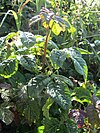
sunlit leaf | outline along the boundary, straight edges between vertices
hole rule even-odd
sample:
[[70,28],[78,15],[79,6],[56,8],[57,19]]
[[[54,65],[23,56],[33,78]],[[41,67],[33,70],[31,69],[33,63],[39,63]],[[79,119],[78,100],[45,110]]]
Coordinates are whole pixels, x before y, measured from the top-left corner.
[[8,11],[5,15],[0,24],[0,28],[2,26],[7,16],[7,14],[8,16],[10,12],[13,14],[16,24],[18,31],[20,28],[20,24],[17,13],[16,12],[12,10],[8,10]]
[[28,96],[31,98],[37,98],[41,93],[45,87],[46,87],[50,80],[50,78],[44,75],[37,75],[37,76],[31,79],[28,83],[29,84],[24,87],[27,89]]
[[0,37],[0,49],[3,45],[6,37]]
[[99,89],[96,94],[97,98],[98,96],[100,100],[100,89]]
[[9,110],[9,106],[6,106],[4,102],[3,104],[0,105],[0,119],[7,125],[11,124],[11,122],[12,122],[14,118],[13,113]]
[[50,41],[49,39],[47,48],[51,50],[54,49],[59,49],[56,43],[54,43],[51,39]]
[[[89,103],[91,103],[91,94],[89,90],[85,88],[81,87],[77,87],[72,91],[75,93],[73,99],[74,100],[78,102],[83,103],[84,101],[84,100],[88,102]],[[80,100],[81,100],[81,101],[80,102]]]
[[53,8],[56,8],[56,4],[55,0],[49,0],[49,1]]
[[71,34],[74,34],[76,31],[75,27],[71,26],[68,30]]
[[60,50],[55,50],[55,49],[51,51],[51,53],[50,58],[52,62],[56,69],[56,67],[62,67],[63,64],[66,59],[66,53],[64,51]]
[[45,22],[42,23],[43,26],[45,26],[43,27],[47,29],[49,27],[47,23]]
[[72,101],[77,101],[79,103],[83,104],[83,101],[78,98],[75,96],[72,98]]
[[70,104],[70,94],[69,93],[65,95],[64,92],[64,85],[62,83],[58,83],[50,82],[47,86],[47,92],[60,106],[66,110],[69,108]]
[[44,133],[44,126],[39,126],[38,129],[38,133]]
[[35,69],[36,67],[36,59],[34,55],[30,54],[31,55],[25,55],[17,56],[17,58],[20,64],[27,70],[33,72],[33,71],[37,69]]
[[82,54],[92,54],[92,53],[84,49],[80,48],[77,47],[76,50],[77,50]]
[[65,29],[65,26],[63,25],[60,26],[58,23],[54,22],[51,30],[52,30],[52,31],[55,35],[59,35],[62,30],[64,33]]
[[57,23],[62,27],[64,24],[64,29],[65,27],[69,29],[71,26],[71,25],[67,18],[65,17],[61,18],[61,17],[55,15],[55,18],[54,16],[56,23]]
[[17,72],[18,68],[18,61],[15,59],[7,59],[9,60],[4,60],[4,61],[0,63],[0,76],[1,76],[5,78],[9,78]]
[[74,63],[75,70],[80,74],[83,75],[85,82],[87,81],[88,72],[88,68],[86,63],[84,59],[80,57],[75,56],[75,57],[72,58],[72,59]]
[[51,28],[52,28],[54,23],[56,22],[52,19],[51,21],[50,19],[49,26]]
[[54,100],[53,99],[49,97],[44,105],[42,109],[44,117],[45,116],[48,120],[49,118],[49,110],[52,105],[54,102]]
[[6,37],[6,41],[10,39],[14,40],[13,39],[13,37],[17,36],[17,33],[16,32],[13,32],[9,33]]
[[[28,48],[33,46],[36,42],[36,40],[33,34],[29,32],[27,32],[19,31],[18,34],[19,34],[19,38],[21,42],[23,47],[25,46],[28,47]],[[16,44],[17,46],[17,41]],[[19,42],[18,41],[18,43],[19,43]]]
[[55,80],[56,80],[63,83],[70,85],[69,86],[73,87],[73,84],[71,80],[66,77],[62,75],[53,75]]

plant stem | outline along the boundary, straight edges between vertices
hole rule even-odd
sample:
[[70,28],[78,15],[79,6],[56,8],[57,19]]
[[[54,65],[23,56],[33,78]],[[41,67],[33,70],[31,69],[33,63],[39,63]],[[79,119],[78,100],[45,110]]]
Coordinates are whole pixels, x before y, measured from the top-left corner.
[[49,38],[51,31],[49,30],[49,26],[46,30],[46,39],[44,45],[44,50],[43,63],[43,67],[42,67],[43,69],[46,61],[46,51]]
[[30,0],[26,0],[18,10],[18,13],[23,9],[28,2],[30,2]]
[[62,16],[62,0],[60,0],[60,16]]

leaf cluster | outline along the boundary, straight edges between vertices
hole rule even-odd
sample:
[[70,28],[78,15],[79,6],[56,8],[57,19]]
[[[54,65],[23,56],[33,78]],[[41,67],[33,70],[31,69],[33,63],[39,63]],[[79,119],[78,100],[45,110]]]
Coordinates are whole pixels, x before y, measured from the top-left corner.
[[[99,67],[100,59],[100,52],[99,45],[100,43],[98,35],[99,35],[99,25],[98,18],[99,14],[98,10],[98,6],[91,8],[91,6],[89,6],[85,3],[76,3],[76,1],[67,1],[65,0],[56,2],[53,0],[46,1],[44,0],[38,0],[31,2],[27,0],[25,2],[21,1],[13,6],[11,5],[12,8],[7,11],[3,3],[1,8],[0,6],[0,11],[6,11],[5,16],[1,15],[0,31],[2,31],[0,36],[0,120],[8,125],[13,123],[17,125],[23,125],[27,124],[32,128],[32,132],[41,133],[73,133],[90,132],[99,131],[100,127],[100,86],[99,82],[100,78],[100,71]],[[14,24],[12,29],[10,29],[9,23],[7,28],[6,24],[8,23],[8,14],[11,19],[13,18],[12,24]],[[92,9],[95,11],[95,15],[93,15]],[[3,26],[8,30],[4,31]],[[68,9],[65,8],[67,2]],[[45,7],[41,9],[42,6],[46,6]],[[25,20],[25,25],[23,26]],[[21,130],[17,128],[16,130]],[[26,132],[24,128],[24,132]]]

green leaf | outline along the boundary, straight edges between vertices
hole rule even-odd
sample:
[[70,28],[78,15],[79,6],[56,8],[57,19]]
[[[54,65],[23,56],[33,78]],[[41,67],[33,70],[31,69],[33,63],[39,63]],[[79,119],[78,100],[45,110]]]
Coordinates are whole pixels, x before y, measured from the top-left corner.
[[17,13],[16,12],[12,10],[8,10],[1,22],[0,25],[0,29],[3,24],[8,14],[9,16],[10,12],[13,14],[16,24],[18,31],[20,28],[20,24]]
[[56,4],[55,0],[49,0],[50,3],[53,8],[56,8]]
[[64,50],[66,53],[68,57],[72,58],[73,56],[73,58],[76,57],[82,57],[82,56],[79,51],[78,51],[75,49],[71,47],[69,48],[70,49],[66,48]]
[[84,49],[80,48],[75,48],[76,50],[80,52],[80,54],[92,54],[92,53]]
[[[19,36],[20,40],[18,40],[18,43],[19,43],[19,41],[22,41],[20,43],[22,43],[22,45],[23,47],[26,46],[28,48],[34,46],[34,44],[36,43],[36,40],[33,34],[29,32],[18,31]],[[17,42],[16,42],[16,45],[17,45]],[[18,45],[19,45],[19,44]]]
[[67,118],[66,122],[64,123],[66,124],[61,124],[60,126],[60,130],[56,133],[78,133],[79,132],[76,124],[74,120]]
[[65,29],[65,25],[61,23],[62,24],[60,24],[56,22],[52,19],[49,24],[50,27],[53,33],[58,36],[62,30],[64,33]]
[[50,82],[47,86],[47,92],[54,100],[55,101],[60,105],[63,109],[68,110],[70,105],[70,95],[68,92],[65,96],[64,91],[65,87],[62,83]]
[[18,61],[15,59],[7,59],[9,60],[4,60],[4,61],[0,63],[0,76],[1,76],[5,78],[9,78],[17,72],[18,68]]
[[46,0],[36,0],[36,7],[38,12],[39,12],[42,6],[45,5]]
[[49,40],[47,48],[51,50],[54,49],[58,49],[58,46],[55,44],[57,43],[55,43],[51,40]]
[[33,100],[29,101],[31,100],[27,101],[27,102],[24,107],[23,113],[26,119],[27,119],[29,124],[31,124],[36,120],[37,122],[40,116],[40,107],[38,101],[39,100],[34,100],[36,99]]
[[62,122],[55,118],[50,118],[52,119],[45,119],[44,122],[45,128],[44,132],[47,133],[78,133],[78,129],[76,123],[72,120],[67,118],[67,120],[64,120],[67,122],[62,121],[64,122]]
[[78,98],[75,96],[74,96],[71,101],[77,101],[79,103],[83,104],[83,101]]
[[2,109],[4,110],[0,109],[0,119],[7,125],[9,125],[13,120],[13,116],[12,112],[8,109]]
[[25,77],[21,72],[17,71],[15,75],[14,75],[8,79],[10,83],[13,87],[15,87],[19,84],[25,84],[26,82],[26,78]]
[[55,68],[57,68],[62,67],[63,64],[66,59],[66,52],[65,52],[61,50],[55,50],[55,49],[51,51],[51,53],[50,58]]
[[73,84],[71,80],[66,77],[62,75],[55,75],[53,74],[54,79],[55,79],[63,83],[67,84],[72,87],[73,87]]
[[11,10],[9,11],[12,12],[16,23],[17,29],[18,31],[20,28],[20,22],[18,16],[18,15],[15,11]]
[[49,97],[44,105],[42,109],[44,117],[45,116],[48,120],[49,118],[49,110],[52,105],[54,102],[54,100],[53,99]]
[[65,28],[70,28],[71,24],[70,23],[66,17],[65,15],[63,18],[63,19],[60,17],[55,15],[54,17],[57,24],[58,23],[62,28],[63,24],[67,27]]
[[6,37],[1,37],[0,40],[0,47],[1,49],[4,44],[5,40]]
[[34,55],[30,54],[31,55],[23,55],[19,56],[18,54],[17,58],[20,64],[27,70],[31,72],[32,72],[37,69],[35,68],[37,67],[36,64],[36,59]]
[[31,79],[28,83],[29,84],[25,86],[27,90],[28,96],[31,98],[35,98],[39,97],[43,89],[46,87],[50,80],[51,79],[44,75],[37,75],[37,76]]
[[58,119],[54,118],[50,118],[52,119],[46,119],[44,120],[45,128],[44,132],[47,133],[57,133],[57,130],[59,130],[59,123]]
[[[73,97],[73,100],[76,100],[77,102],[80,102],[83,103],[84,102],[84,99],[85,101],[87,100],[88,103],[90,103],[91,102],[91,92],[87,89],[82,87],[76,87],[73,91],[73,92],[75,96]],[[85,99],[86,99],[86,100]],[[81,101],[80,101],[81,100]]]
[[43,126],[39,126],[38,129],[38,133],[44,133],[44,128],[46,127]]
[[80,57],[75,56],[75,58],[73,55],[72,59],[74,64],[75,69],[79,74],[83,75],[85,82],[87,81],[88,72],[88,68],[86,63],[84,59]]
[[70,28],[68,30],[73,36],[76,31],[76,28],[72,26],[70,26]]
[[45,40],[43,36],[41,35],[35,35],[36,41],[36,43],[40,43],[44,41]]
[[14,117],[12,112],[9,110],[9,105],[8,107],[3,104],[1,104],[0,107],[0,119],[7,125],[8,125],[12,122]]
[[97,98],[98,96],[100,100],[100,87],[96,94]]
[[13,32],[9,33],[6,37],[6,41],[13,38],[13,37],[17,35],[17,33]]

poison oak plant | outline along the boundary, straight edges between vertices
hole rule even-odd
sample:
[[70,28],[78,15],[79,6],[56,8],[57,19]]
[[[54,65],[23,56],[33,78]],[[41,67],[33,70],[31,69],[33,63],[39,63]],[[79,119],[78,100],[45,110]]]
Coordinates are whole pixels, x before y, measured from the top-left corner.
[[[34,128],[32,132],[41,133],[74,133],[81,132],[78,128],[84,127],[86,123],[93,125],[96,129],[100,126],[97,124],[99,119],[99,100],[97,100],[92,104],[91,98],[93,93],[95,92],[98,97],[100,95],[96,88],[88,82],[88,68],[86,62],[83,58],[82,54],[92,54],[86,50],[77,47],[72,47],[60,49],[58,45],[52,41],[51,33],[52,33],[58,36],[61,32],[65,32],[66,29],[72,36],[75,32],[77,30],[73,27],[65,16],[62,18],[58,16],[52,11],[46,8],[42,8],[39,14],[30,20],[30,27],[34,22],[40,21],[45,30],[46,34],[45,36],[41,35],[34,35],[33,33],[21,31],[19,27],[19,22],[18,15],[15,11],[11,11],[15,18],[18,31],[10,33],[5,36],[0,38],[0,79],[2,83],[0,85],[1,97],[2,101],[0,104],[0,118],[4,123],[9,124],[13,121],[23,125],[27,123],[32,127],[34,123]],[[69,68],[75,72],[81,77],[81,81],[78,81],[76,86],[74,77],[70,77],[71,75],[67,76],[59,71],[64,70],[68,71]],[[94,119],[96,119],[96,127],[91,118],[92,112],[96,112],[95,113]],[[84,105],[84,112],[79,106],[84,104],[88,104],[86,114],[86,108]],[[77,106],[71,105],[76,101]],[[19,10],[19,14],[23,7],[23,6]],[[86,127],[86,131],[91,130]],[[5,17],[4,18],[1,24],[3,24]],[[73,112],[72,108],[76,109]],[[91,111],[90,115],[88,112]],[[15,115],[17,111],[17,116]],[[75,120],[70,118],[75,118]]]

